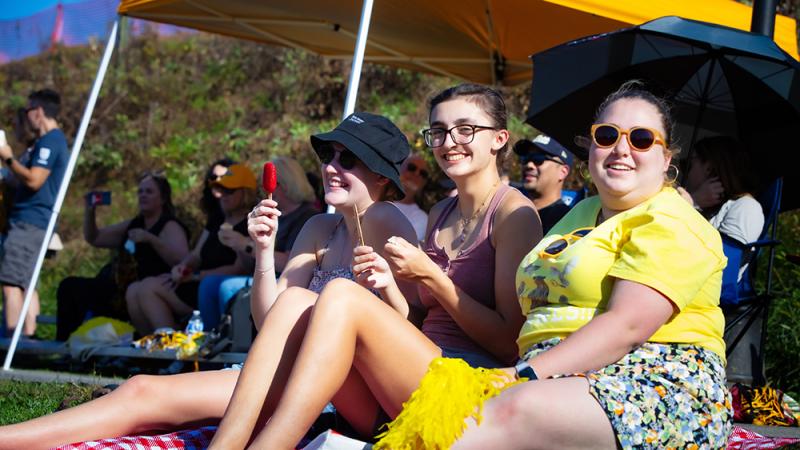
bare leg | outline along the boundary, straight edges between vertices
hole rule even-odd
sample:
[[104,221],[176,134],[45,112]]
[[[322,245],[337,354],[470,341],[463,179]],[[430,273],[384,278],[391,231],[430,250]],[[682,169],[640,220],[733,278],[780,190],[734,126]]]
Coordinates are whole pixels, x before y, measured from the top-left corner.
[[229,406],[210,447],[223,449],[242,448],[246,445],[258,421],[264,422],[271,414],[277,401],[280,397],[306,329],[311,309],[316,301],[318,295],[305,289],[295,287],[287,289],[281,294],[267,315],[250,349],[241,375],[238,381]]
[[128,288],[125,295],[127,310],[130,317],[131,321],[138,332],[142,335],[146,334],[152,329],[143,312],[140,303],[147,291],[146,278],[145,280],[132,283]]
[[[389,415],[394,416],[400,411],[402,404],[417,387],[431,360],[441,354],[441,350],[403,317],[364,288],[348,280],[338,279],[330,282],[323,291],[314,309],[308,329],[285,391],[271,419],[253,443],[253,448],[290,449],[294,447],[313,422],[320,410],[342,387],[353,366],[357,370],[374,396]],[[347,409],[349,398],[345,395],[336,395],[336,408]],[[363,411],[373,417],[374,411]]]
[[21,449],[45,449],[72,442],[120,436],[151,430],[175,430],[181,427],[202,426],[216,423],[222,416],[231,396],[239,371],[227,370],[189,373],[169,376],[136,376],[124,383],[121,387],[107,395],[81,405],[22,423],[0,427],[0,450]]
[[35,289],[32,295],[31,302],[24,321],[23,335],[31,336],[35,333],[37,325],[36,318],[39,314],[40,310],[40,303],[38,293]]
[[483,421],[479,427],[471,423],[464,435],[452,448],[456,450],[498,448],[513,450],[552,449],[581,449],[585,448],[604,449],[616,449],[616,438],[606,414],[593,396],[588,392],[588,383],[584,378],[572,377],[553,380],[541,380],[514,386],[486,403],[483,415]]
[[[24,290],[20,287],[9,285],[3,285],[2,289],[3,291],[6,331],[10,337],[18,325],[17,321],[23,305],[24,299]],[[23,321],[23,335],[30,335],[34,333],[36,328],[35,319],[29,324],[28,317],[33,313],[38,314],[38,296],[35,296],[32,300],[27,316]]]
[[178,298],[174,291],[163,282],[167,279],[162,276],[147,278],[141,281],[141,287],[137,290],[139,295],[131,296],[128,308],[137,330],[142,334],[151,333],[155,328],[165,327],[176,328],[175,315],[182,316],[191,313],[192,309]]

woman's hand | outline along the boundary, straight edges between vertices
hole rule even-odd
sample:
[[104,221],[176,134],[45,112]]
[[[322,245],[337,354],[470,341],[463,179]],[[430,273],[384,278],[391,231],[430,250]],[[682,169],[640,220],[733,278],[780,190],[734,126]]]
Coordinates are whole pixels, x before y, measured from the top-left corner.
[[192,272],[192,268],[184,263],[180,263],[172,267],[170,278],[173,286],[176,286],[187,281],[191,278]]
[[243,251],[246,246],[250,241],[250,239],[238,232],[231,229],[220,229],[217,234],[220,242],[224,245],[236,251]]
[[391,270],[387,261],[369,246],[356,246],[353,251],[353,263],[352,270],[356,281],[363,286],[369,289],[385,289],[395,283]]
[[273,249],[278,229],[278,217],[282,214],[277,208],[277,202],[270,199],[263,199],[253,209],[248,216],[248,232],[254,243],[257,250]]
[[128,238],[135,243],[150,243],[158,237],[148,231],[140,228],[134,228],[128,231]]
[[694,204],[703,209],[715,206],[719,204],[724,200],[725,192],[723,185],[718,177],[712,177],[707,179],[691,193]]
[[415,245],[398,236],[392,236],[384,247],[384,251],[386,255],[395,275],[401,278],[413,281],[417,281],[431,277],[437,272],[441,271],[439,267],[421,250]]

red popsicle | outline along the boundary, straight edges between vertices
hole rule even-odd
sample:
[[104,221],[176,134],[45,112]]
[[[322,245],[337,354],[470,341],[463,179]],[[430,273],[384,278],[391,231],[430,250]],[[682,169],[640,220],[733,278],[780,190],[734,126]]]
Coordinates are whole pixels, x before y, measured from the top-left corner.
[[272,198],[272,194],[275,190],[277,186],[277,173],[276,168],[272,162],[266,162],[263,167],[262,182],[262,186],[268,197],[270,200]]

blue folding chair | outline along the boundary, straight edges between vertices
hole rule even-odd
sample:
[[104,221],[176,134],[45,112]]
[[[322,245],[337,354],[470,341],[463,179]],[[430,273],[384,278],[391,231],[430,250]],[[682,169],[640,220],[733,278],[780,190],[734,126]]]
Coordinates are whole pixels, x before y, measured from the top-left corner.
[[[764,368],[764,343],[766,336],[766,323],[769,304],[772,299],[772,273],[776,246],[780,243],[777,239],[777,220],[780,207],[783,181],[780,177],[774,181],[758,197],[765,216],[764,227],[758,240],[744,245],[728,236],[722,235],[723,249],[728,260],[728,264],[723,272],[723,284],[720,303],[725,315],[725,334],[728,380],[732,382],[741,382],[752,385],[763,385],[765,381]],[[768,249],[766,279],[763,291],[759,292],[754,283],[758,269],[761,250]],[[745,264],[749,265],[739,281],[739,271]]]

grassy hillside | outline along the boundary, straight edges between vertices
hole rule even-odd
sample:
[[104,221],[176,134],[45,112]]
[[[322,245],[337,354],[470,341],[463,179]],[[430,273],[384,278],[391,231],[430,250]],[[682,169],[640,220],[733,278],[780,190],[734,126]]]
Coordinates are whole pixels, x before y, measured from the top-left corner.
[[[113,205],[99,211],[99,222],[106,225],[135,214],[135,178],[146,169],[165,169],[172,184],[176,203],[184,217],[199,220],[198,196],[203,172],[208,163],[225,155],[255,166],[274,155],[293,155],[309,170],[316,170],[316,161],[308,143],[308,134],[332,128],[340,119],[350,65],[292,50],[278,49],[220,37],[197,35],[164,40],[149,35],[133,41],[116,53],[99,100],[60,219],[59,230],[66,247],[55,259],[48,260],[43,270],[40,287],[45,313],[54,314],[57,281],[68,275],[93,275],[108,258],[108,252],[91,248],[81,239],[82,195],[89,189],[113,190]],[[103,50],[101,45],[79,48],[60,48],[37,57],[0,66],[0,114],[2,127],[10,131],[11,121],[31,90],[47,86],[62,92],[64,105],[61,123],[68,136],[74,136]],[[357,109],[379,112],[394,120],[418,150],[425,152],[418,131],[427,123],[426,98],[455,81],[386,67],[366,65],[362,79]],[[800,393],[798,367],[800,359],[800,278],[797,267],[778,259],[777,288],[784,292],[776,302],[770,321],[769,354],[770,378],[779,386]],[[529,93],[526,86],[505,90],[512,116],[510,128],[514,136],[530,135],[531,130],[522,123]],[[781,234],[787,237],[782,253],[799,253],[800,215],[785,214]],[[41,326],[40,337],[52,337],[53,329]]]

